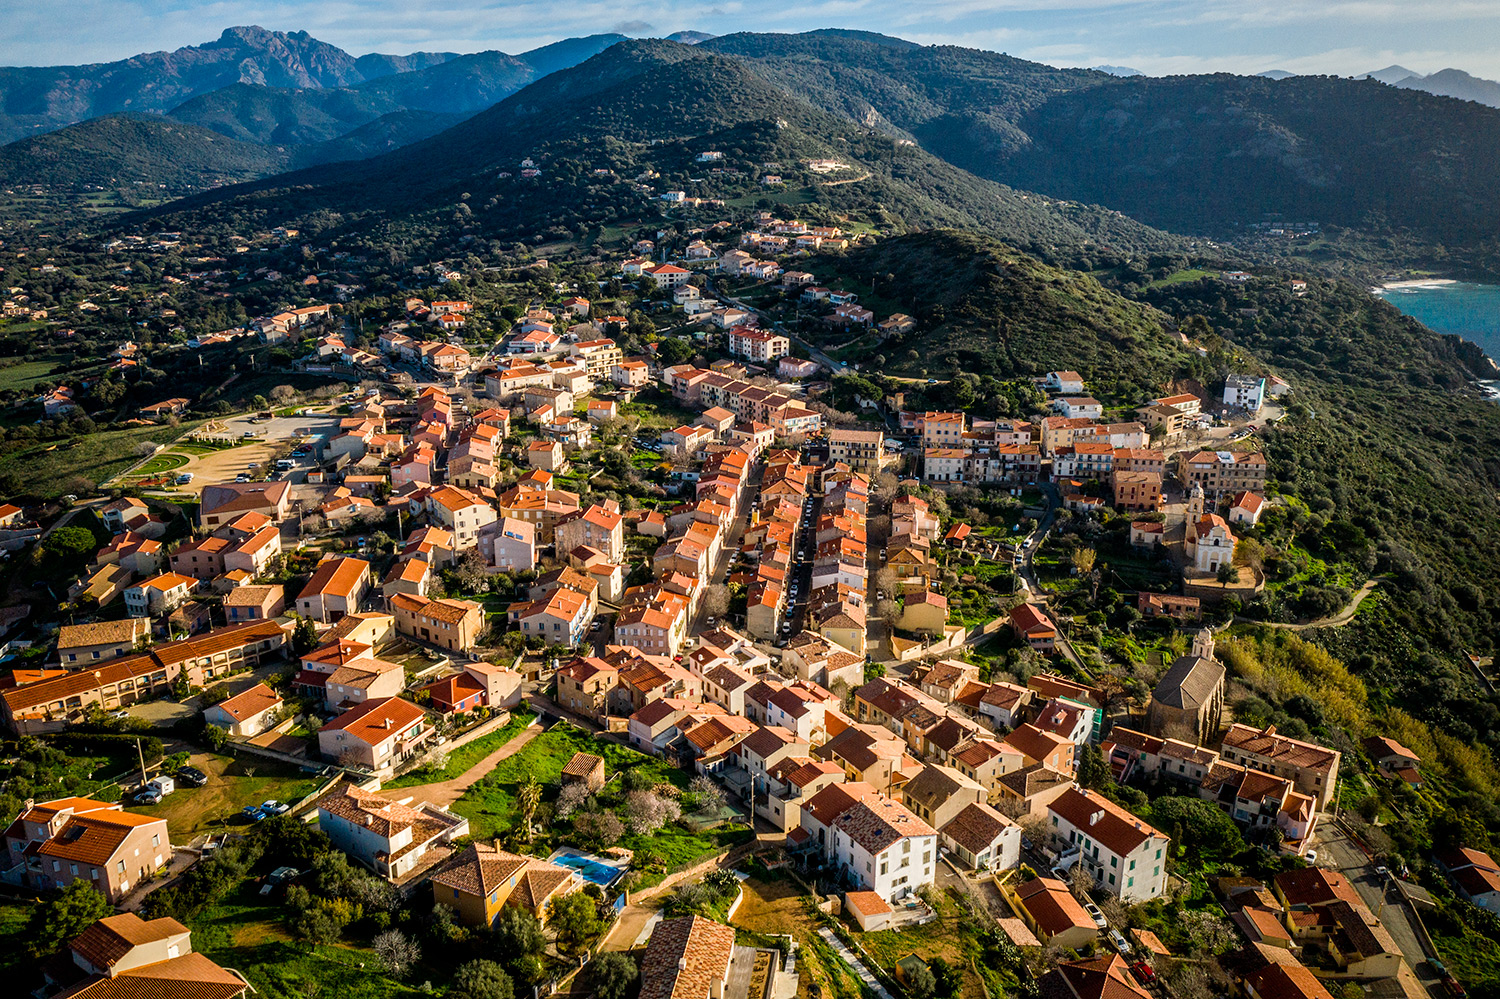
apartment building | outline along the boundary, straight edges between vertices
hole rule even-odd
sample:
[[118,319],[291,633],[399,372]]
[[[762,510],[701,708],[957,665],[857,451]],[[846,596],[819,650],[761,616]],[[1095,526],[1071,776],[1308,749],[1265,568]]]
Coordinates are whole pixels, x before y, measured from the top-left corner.
[[1048,805],[1048,830],[1053,846],[1062,851],[1058,863],[1067,869],[1077,862],[1082,865],[1100,886],[1126,903],[1142,902],[1162,896],[1166,885],[1166,855],[1170,842],[1168,837],[1100,794],[1074,786]]

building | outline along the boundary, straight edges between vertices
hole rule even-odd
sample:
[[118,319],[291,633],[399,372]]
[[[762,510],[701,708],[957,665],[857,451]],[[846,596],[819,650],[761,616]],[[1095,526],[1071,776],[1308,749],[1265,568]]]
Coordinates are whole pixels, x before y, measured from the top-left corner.
[[1223,666],[1213,659],[1212,637],[1205,631],[1195,640],[1193,653],[1175,660],[1153,690],[1147,716],[1147,728],[1153,735],[1190,741],[1198,745],[1210,745],[1218,731],[1222,715],[1226,672]]
[[731,964],[736,951],[735,932],[731,927],[694,915],[663,920],[654,928],[642,958],[638,999],[729,999],[728,989]]
[[207,957],[192,950],[190,930],[169,916],[148,921],[131,912],[101,918],[68,944],[68,958],[53,962],[43,971],[49,985],[63,990],[45,992],[75,999],[217,999],[237,999],[251,989],[239,974],[221,967]]
[[355,861],[388,880],[394,881],[421,866],[422,858],[433,848],[469,833],[468,820],[429,803],[401,804],[346,783],[318,801],[319,826],[333,845]]
[[1067,870],[1079,862],[1101,887],[1128,903],[1145,901],[1161,896],[1166,886],[1166,851],[1170,841],[1168,837],[1101,795],[1075,786],[1061,795],[1048,806],[1049,837],[1054,847],[1060,850],[1058,865]]
[[570,759],[561,772],[560,778],[561,784],[582,783],[593,793],[603,789],[606,778],[605,763],[602,757],[582,752],[578,752]]
[[368,770],[385,770],[416,753],[432,733],[421,707],[394,696],[365,700],[325,724],[319,731],[319,748],[324,758],[344,766],[361,767]]
[[1233,373],[1226,376],[1222,400],[1224,406],[1249,412],[1252,415],[1259,412],[1265,399],[1267,385],[1265,377]]
[[389,601],[397,632],[419,641],[431,644],[452,652],[466,652],[474,647],[485,630],[483,605],[477,602],[452,598],[435,599],[398,592]]
[[1223,741],[1220,752],[1226,761],[1291,780],[1298,791],[1314,799],[1319,809],[1326,808],[1335,791],[1341,752],[1278,734],[1274,725],[1259,730],[1239,723],[1232,725]]
[[80,625],[62,625],[58,632],[57,659],[63,668],[75,669],[111,660],[135,651],[137,646],[150,640],[151,632],[150,621],[140,617],[129,617],[122,620],[97,622]]
[[77,880],[91,884],[112,904],[117,904],[138,884],[168,864],[172,855],[166,819],[123,812],[121,805],[74,797],[29,804],[3,833],[9,871],[23,883],[37,890],[63,889]]
[[222,606],[226,617],[230,624],[254,621],[270,620],[281,615],[285,609],[284,589],[281,584],[265,585],[247,585],[237,586],[224,595]]
[[1116,471],[1112,476],[1113,504],[1118,509],[1136,512],[1159,512],[1162,508],[1161,476],[1157,473],[1138,471]]
[[1207,500],[1215,502],[1245,491],[1264,494],[1267,472],[1267,461],[1264,454],[1259,452],[1211,451],[1184,452],[1177,454],[1177,476],[1185,490],[1200,485]]
[[123,595],[127,612],[131,617],[150,618],[169,613],[186,602],[197,583],[195,579],[172,572],[168,572],[152,577],[125,589]]
[[1017,636],[1038,652],[1049,654],[1054,650],[1057,636],[1057,628],[1042,609],[1029,603],[1021,603],[1010,611],[1011,625]]
[[872,474],[881,470],[884,453],[884,435],[882,430],[856,430],[835,428],[828,432],[829,463],[834,464],[845,463],[854,471]]
[[370,586],[370,564],[362,560],[345,556],[337,556],[323,560],[296,600],[296,608],[301,615],[322,623],[336,622],[345,615],[358,612]]
[[509,572],[518,572],[533,569],[536,564],[536,525],[514,517],[503,517],[481,529],[479,536],[479,548],[488,565],[498,570]]
[[275,523],[285,518],[290,508],[291,490],[289,481],[277,480],[265,482],[212,484],[204,487],[201,495],[198,516],[200,526],[212,530],[229,523],[246,513],[259,513]]
[[903,898],[932,881],[937,854],[937,832],[895,800],[877,793],[857,802],[833,819],[825,850],[828,859],[857,883],[890,902]]
[[1010,882],[1001,882],[1001,888],[1012,907],[1043,945],[1077,950],[1097,940],[1098,928],[1064,882],[1052,878],[1038,877],[1012,887]]
[[514,906],[529,912],[545,926],[551,901],[580,889],[584,883],[577,871],[532,857],[513,854],[496,845],[475,842],[445,863],[431,878],[434,902],[452,907],[462,923],[473,926],[493,925],[505,907]]
[[204,709],[203,713],[206,723],[224,728],[230,735],[247,738],[260,734],[275,724],[284,700],[263,682],[252,687],[219,703]]
[[773,363],[788,355],[790,350],[790,340],[786,336],[757,329],[750,329],[736,324],[729,329],[726,336],[728,353],[747,358],[754,363],[766,365]]
[[976,870],[1008,870],[1019,865],[1022,835],[1020,827],[987,803],[982,801],[967,804],[947,823],[939,828],[942,845],[965,865]]

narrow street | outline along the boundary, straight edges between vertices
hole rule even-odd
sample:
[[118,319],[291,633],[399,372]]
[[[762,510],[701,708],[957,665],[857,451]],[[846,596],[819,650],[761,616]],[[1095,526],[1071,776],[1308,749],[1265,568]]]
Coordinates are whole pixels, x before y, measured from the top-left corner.
[[1339,871],[1350,880],[1371,912],[1377,916],[1395,941],[1407,963],[1417,974],[1425,985],[1434,985],[1438,980],[1427,960],[1427,954],[1421,945],[1400,892],[1389,875],[1377,875],[1375,866],[1355,842],[1329,819],[1319,824],[1317,838],[1319,844],[1320,866]]

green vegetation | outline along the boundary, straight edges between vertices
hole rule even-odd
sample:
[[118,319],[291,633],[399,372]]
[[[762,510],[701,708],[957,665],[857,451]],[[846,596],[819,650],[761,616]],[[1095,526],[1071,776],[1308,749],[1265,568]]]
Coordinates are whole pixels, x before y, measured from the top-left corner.
[[460,776],[484,758],[499,749],[533,723],[536,715],[523,704],[511,709],[511,718],[507,723],[494,731],[467,743],[448,754],[445,766],[440,769],[418,768],[384,784],[385,788],[398,788],[446,781]]
[[0,494],[20,498],[31,496],[53,500],[67,492],[88,493],[99,484],[123,472],[139,459],[136,449],[144,443],[160,444],[169,442],[184,432],[184,428],[154,426],[100,431],[54,443],[39,444],[29,447],[7,447],[0,451]]

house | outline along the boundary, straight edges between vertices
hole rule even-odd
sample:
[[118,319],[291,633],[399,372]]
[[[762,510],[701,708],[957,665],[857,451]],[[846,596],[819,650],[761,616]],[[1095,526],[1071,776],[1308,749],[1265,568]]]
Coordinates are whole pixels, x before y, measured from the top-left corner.
[[123,812],[122,806],[80,797],[73,797],[28,804],[3,833],[9,871],[17,873],[24,884],[39,891],[65,888],[76,881],[88,882],[112,904],[118,904],[133,887],[169,864],[172,854],[166,819]]
[[895,797],[915,814],[935,828],[942,829],[969,805],[987,800],[986,791],[981,785],[956,770],[943,766],[929,764],[896,791]]
[[1010,612],[1011,626],[1019,638],[1024,641],[1033,649],[1044,654],[1050,654],[1054,649],[1057,636],[1057,627],[1040,607],[1026,602],[1012,608]]
[[901,630],[921,634],[942,635],[948,619],[949,610],[947,598],[939,592],[919,590],[914,593],[909,593],[904,599],[900,617],[896,626]]
[[508,620],[519,627],[523,634],[540,638],[552,645],[574,645],[583,637],[585,628],[593,616],[590,599],[586,595],[566,589],[559,588],[538,599],[512,604],[507,610]]
[[991,801],[1005,814],[1045,817],[1049,804],[1073,785],[1073,776],[1053,769],[1043,764],[1037,763],[1000,775],[991,792]]
[[595,503],[587,509],[561,517],[553,530],[558,552],[569,552],[581,546],[586,546],[601,552],[609,562],[619,562],[624,556],[625,550],[623,520],[615,504],[611,503],[606,507]]
[[1418,754],[1388,737],[1373,736],[1364,740],[1363,746],[1371,761],[1383,776],[1403,780],[1415,787],[1420,787],[1422,781],[1418,769],[1421,760]]
[[730,999],[728,988],[731,963],[736,950],[735,932],[732,928],[697,915],[661,920],[653,930],[641,961],[639,999]]
[[850,914],[863,932],[875,932],[889,927],[893,914],[893,909],[878,893],[871,891],[845,891],[844,896],[844,910]]
[[168,614],[185,602],[198,581],[192,578],[168,571],[125,588],[123,595],[127,612],[131,617],[150,618]]
[[890,901],[903,898],[932,881],[937,854],[937,832],[894,799],[875,793],[856,802],[836,816],[830,824],[824,854],[833,865],[856,883]]
[[386,770],[417,752],[433,732],[426,723],[424,711],[412,703],[393,696],[366,700],[356,705],[322,726],[318,733],[320,751],[324,758],[344,766],[356,766],[371,770]]
[[1074,787],[1060,795],[1048,807],[1048,831],[1053,846],[1061,851],[1058,863],[1066,869],[1079,862],[1101,887],[1127,903],[1144,901],[1161,896],[1166,886],[1166,851],[1170,841],[1168,837],[1096,792]]
[[481,706],[487,706],[496,710],[508,709],[520,703],[523,678],[516,670],[481,661],[464,663],[462,672],[445,677],[419,689],[429,693],[432,709],[444,715],[466,712]]
[[1097,420],[1103,417],[1103,403],[1096,399],[1088,396],[1064,396],[1053,401],[1052,408],[1068,419],[1082,419]]
[[335,556],[322,561],[307,584],[297,597],[296,608],[301,615],[322,623],[336,622],[345,615],[359,611],[363,600],[370,587],[370,566],[368,562],[347,556]]
[[1226,376],[1222,398],[1223,406],[1246,411],[1253,415],[1261,409],[1266,395],[1267,383],[1264,377],[1252,375],[1232,373]]
[[1021,830],[1018,825],[985,802],[979,801],[967,805],[945,824],[940,827],[940,838],[944,846],[965,865],[976,870],[1010,870],[1020,863]]
[[404,593],[396,593],[389,600],[397,632],[419,641],[431,644],[453,652],[467,652],[476,645],[485,628],[483,605],[477,602],[452,598],[435,599]]
[[290,508],[291,485],[286,479],[266,482],[212,484],[204,487],[200,499],[198,518],[200,526],[211,529],[224,525],[246,513],[259,513],[275,523],[285,519]]
[[1060,963],[1051,971],[1042,976],[1037,983],[1042,996],[1059,999],[1152,999],[1152,994],[1140,986],[1131,973],[1125,959],[1115,952],[1106,956]]
[[249,621],[270,620],[282,614],[285,609],[284,589],[281,584],[264,585],[245,585],[236,587],[224,595],[222,604],[226,618],[231,624]]
[[1216,502],[1223,498],[1246,491],[1264,494],[1268,467],[1265,455],[1260,452],[1239,452],[1227,451],[1181,451],[1177,456],[1177,477],[1186,490],[1199,485],[1207,499]]
[[1253,526],[1257,524],[1265,507],[1265,499],[1257,493],[1242,490],[1231,499],[1228,520],[1233,523]]
[[333,845],[355,861],[390,881],[395,881],[421,866],[422,859],[432,848],[468,834],[469,820],[429,803],[401,804],[346,783],[318,801],[319,827]]
[[1500,868],[1489,854],[1470,848],[1456,848],[1437,852],[1436,857],[1439,864],[1448,874],[1461,896],[1468,901],[1490,912],[1500,914]]
[[530,570],[536,566],[536,525],[514,517],[504,516],[480,529],[478,545],[487,565],[501,571],[516,572]]
[[1049,392],[1070,396],[1080,395],[1084,392],[1085,384],[1083,377],[1077,371],[1066,370],[1048,372],[1043,379],[1043,387]]
[[884,453],[884,433],[880,430],[861,430],[834,428],[829,430],[827,437],[830,464],[845,463],[854,471],[874,474],[880,470]]
[[581,889],[584,882],[577,871],[536,858],[513,854],[496,845],[476,841],[446,862],[431,878],[434,903],[453,907],[460,922],[472,926],[489,926],[494,924],[505,907],[513,906],[529,912],[545,925],[551,901]]
[[226,729],[229,735],[248,738],[259,734],[274,725],[284,700],[263,682],[203,710],[204,722]]
[[562,444],[555,440],[529,442],[527,449],[527,463],[529,467],[554,472],[561,471],[565,463],[565,456]]
[[137,646],[150,640],[151,629],[149,620],[141,617],[129,617],[122,620],[97,622],[80,625],[62,625],[58,631],[57,660],[65,669],[76,669],[111,660],[135,651]]
[[1044,945],[1076,950],[1096,941],[1099,929],[1065,883],[1054,878],[1038,877],[1014,886],[1009,882],[999,882],[1008,902],[1018,915]]
[[43,972],[48,984],[45,994],[66,996],[70,999],[138,999],[148,996],[158,999],[237,999],[251,989],[245,979],[191,949],[190,931],[174,918],[164,917],[148,921],[131,912],[106,916],[94,923],[68,943],[68,956],[50,964]]
[[1326,808],[1335,790],[1342,753],[1315,744],[1278,734],[1273,724],[1261,730],[1236,722],[1225,736],[1220,751],[1226,761],[1291,780],[1298,791],[1315,799],[1319,810]]

